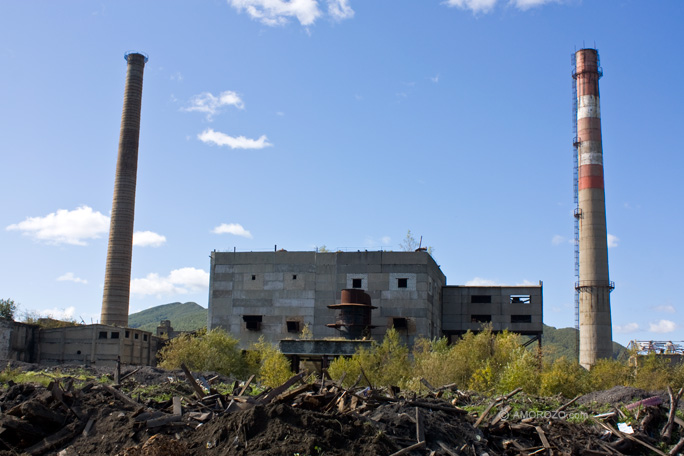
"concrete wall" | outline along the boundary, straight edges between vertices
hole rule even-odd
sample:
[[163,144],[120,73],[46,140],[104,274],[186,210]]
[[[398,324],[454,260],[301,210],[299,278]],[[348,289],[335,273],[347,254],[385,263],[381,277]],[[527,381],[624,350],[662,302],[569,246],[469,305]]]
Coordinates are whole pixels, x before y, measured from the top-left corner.
[[[211,271],[208,328],[222,327],[241,340],[242,347],[247,347],[261,336],[273,343],[285,338],[296,338],[305,324],[309,324],[315,339],[340,336],[336,329],[325,326],[335,322],[336,312],[326,306],[339,303],[341,290],[357,286],[369,294],[376,309],[372,312],[372,336],[379,339],[397,318],[406,322],[406,328],[399,330],[409,344],[418,336],[431,338],[441,336],[441,290],[447,280],[430,255],[425,252],[346,252],[328,253],[279,251],[275,252],[213,252],[211,256]],[[299,323],[299,331],[288,332],[288,322]],[[257,329],[246,322],[250,319],[261,319]],[[399,279],[404,279],[406,287],[401,287]]]
[[149,332],[128,328],[122,328],[106,325],[83,325],[71,327],[48,329],[40,330],[39,349],[39,362],[47,364],[89,364],[109,366],[115,365],[119,356],[122,364],[143,365],[155,365],[159,339],[153,336]]
[[16,360],[26,362],[36,362],[37,350],[38,326],[30,325],[0,318],[0,359]]
[[494,331],[501,331],[505,329],[523,334],[541,334],[543,317],[543,301],[542,284],[538,286],[489,286],[485,287],[463,286],[446,286],[443,290],[443,312],[442,329],[445,334],[460,334],[468,330],[477,331],[489,317]]

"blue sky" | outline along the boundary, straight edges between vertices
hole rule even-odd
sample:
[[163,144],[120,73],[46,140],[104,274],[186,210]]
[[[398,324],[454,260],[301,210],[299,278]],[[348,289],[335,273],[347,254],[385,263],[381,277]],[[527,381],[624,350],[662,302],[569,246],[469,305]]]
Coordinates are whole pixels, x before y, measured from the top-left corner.
[[145,2],[119,1],[5,1],[0,4],[0,160],[4,192],[0,192],[0,297],[15,299],[23,310],[64,315],[90,323],[99,319],[126,66],[123,56],[128,49],[149,53],[144,82],[133,259],[131,312],[174,301],[207,303],[209,253],[213,250],[310,250],[323,245],[331,249],[397,249],[409,229],[431,247],[450,284],[519,284],[544,282],[545,323],[558,327],[574,326],[574,286],[572,166],[571,53],[583,47],[598,47],[605,75],[600,85],[611,279],[617,284],[612,296],[614,339],[625,344],[631,339],[684,340],[678,293],[682,272],[682,168],[684,1],[404,0],[233,0]]

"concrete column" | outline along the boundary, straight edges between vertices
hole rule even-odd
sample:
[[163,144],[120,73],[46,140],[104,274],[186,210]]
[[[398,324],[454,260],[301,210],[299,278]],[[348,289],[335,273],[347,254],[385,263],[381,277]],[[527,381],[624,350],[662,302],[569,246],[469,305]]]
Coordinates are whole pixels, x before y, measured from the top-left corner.
[[594,49],[583,49],[576,52],[576,70],[574,74],[577,88],[578,193],[579,241],[580,262],[578,287],[580,300],[580,364],[589,369],[599,358],[609,358],[612,354],[612,334],[610,300],[610,292],[613,288],[609,278],[604,184],[600,110],[598,81],[602,74],[598,62],[598,52]]
[[101,323],[126,327],[128,322],[133,234],[139,135],[144,65],[148,57],[138,53],[130,53],[125,56],[127,63],[127,71],[115,183],[112,210],[101,316]]

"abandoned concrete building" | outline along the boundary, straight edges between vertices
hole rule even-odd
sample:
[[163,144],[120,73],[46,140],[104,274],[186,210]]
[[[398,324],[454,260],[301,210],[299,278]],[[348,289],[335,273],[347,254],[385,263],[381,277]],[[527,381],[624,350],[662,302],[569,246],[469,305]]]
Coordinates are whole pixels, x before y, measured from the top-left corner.
[[148,332],[137,329],[98,324],[67,326],[56,328],[43,328],[39,326],[0,319],[0,358],[43,364],[73,364],[107,366],[114,366],[118,363],[134,365],[155,365],[157,352],[164,341]]
[[[244,349],[261,337],[270,342],[279,344],[284,354],[345,354],[358,345],[326,342],[334,338],[380,340],[390,326],[397,329],[407,344],[412,345],[417,338],[457,337],[469,330],[479,331],[483,324],[490,323],[494,331],[509,330],[541,340],[543,312],[542,285],[533,286],[451,286],[433,258],[426,251],[406,252],[368,251],[323,253],[315,252],[214,252],[211,256],[208,329],[223,328],[237,338]],[[305,325],[310,329],[313,341],[297,340]]]

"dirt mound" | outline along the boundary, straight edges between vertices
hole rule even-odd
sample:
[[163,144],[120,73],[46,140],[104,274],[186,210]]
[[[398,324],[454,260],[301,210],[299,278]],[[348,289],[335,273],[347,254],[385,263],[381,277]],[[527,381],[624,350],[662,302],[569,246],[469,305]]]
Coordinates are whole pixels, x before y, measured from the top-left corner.
[[[599,391],[595,391],[580,397],[577,401],[578,404],[588,405],[592,403],[602,404],[619,405],[624,405],[656,395],[654,393],[632,387],[622,386],[616,386],[610,389]],[[667,398],[667,393],[664,394]]]

